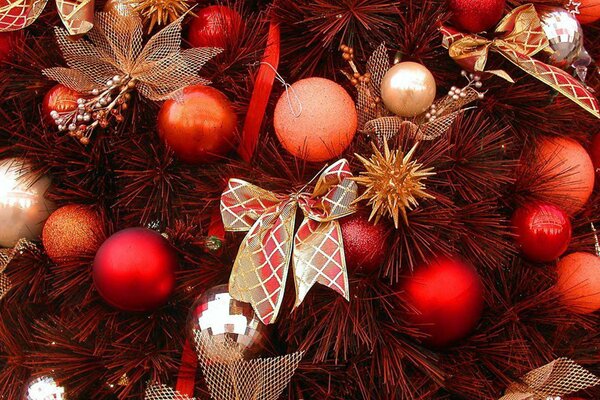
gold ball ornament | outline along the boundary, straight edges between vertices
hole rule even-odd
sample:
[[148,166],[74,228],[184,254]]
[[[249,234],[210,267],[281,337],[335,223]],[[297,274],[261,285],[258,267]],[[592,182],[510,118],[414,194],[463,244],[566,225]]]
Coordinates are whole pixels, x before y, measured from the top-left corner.
[[387,71],[382,80],[381,85],[381,97],[386,108],[395,114],[402,117],[412,117],[420,114],[424,112],[430,107],[434,100],[436,95],[436,85],[434,77],[426,67],[418,63],[412,62],[402,62],[395,65]]
[[0,247],[12,247],[22,238],[33,240],[40,234],[44,223],[54,208],[54,204],[44,197],[51,183],[50,178],[33,173],[31,165],[25,160],[20,158],[9,158],[0,161]]
[[115,13],[116,15],[123,16],[133,16],[138,14],[134,10],[138,3],[126,0],[109,0],[104,4],[103,11]]

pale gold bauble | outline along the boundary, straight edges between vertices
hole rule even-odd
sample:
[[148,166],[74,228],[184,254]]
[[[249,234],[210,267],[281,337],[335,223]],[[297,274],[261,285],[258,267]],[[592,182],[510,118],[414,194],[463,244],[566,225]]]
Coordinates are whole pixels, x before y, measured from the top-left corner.
[[412,62],[401,62],[390,68],[384,76],[381,83],[381,98],[388,110],[401,117],[412,117],[420,114],[426,111],[434,101],[436,93],[436,85],[434,77],[426,67],[418,63]]
[[138,3],[132,1],[124,0],[108,0],[104,6],[103,11],[107,12],[111,12],[115,13],[120,16],[132,16],[138,14],[134,10]]

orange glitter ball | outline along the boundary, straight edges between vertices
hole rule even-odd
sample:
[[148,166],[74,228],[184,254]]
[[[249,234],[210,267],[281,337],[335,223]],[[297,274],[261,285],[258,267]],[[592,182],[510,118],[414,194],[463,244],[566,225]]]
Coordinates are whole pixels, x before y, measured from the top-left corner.
[[102,242],[105,237],[104,229],[100,215],[88,206],[76,205],[68,205],[60,208],[53,213],[47,220],[44,226],[42,234],[42,242],[48,256],[57,264],[82,255],[90,254],[94,254]]

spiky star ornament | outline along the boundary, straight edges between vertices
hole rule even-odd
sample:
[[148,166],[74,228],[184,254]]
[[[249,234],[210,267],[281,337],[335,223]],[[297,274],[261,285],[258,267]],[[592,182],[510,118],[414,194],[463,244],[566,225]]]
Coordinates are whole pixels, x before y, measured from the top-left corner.
[[365,186],[365,191],[354,203],[367,200],[372,209],[369,220],[375,218],[376,224],[382,216],[392,217],[396,228],[399,228],[399,215],[401,214],[404,221],[408,225],[407,209],[411,210],[418,205],[418,199],[433,199],[434,197],[426,191],[425,181],[428,176],[434,175],[433,168],[422,168],[422,165],[412,158],[418,144],[417,142],[405,155],[402,150],[398,149],[391,151],[385,140],[383,153],[372,143],[373,153],[369,160],[356,153],[356,155],[365,167],[365,171],[361,171],[358,177],[352,178],[360,185]]
[[187,13],[190,9],[190,5],[188,1],[184,0],[125,0],[126,3],[130,5],[134,12],[138,14],[143,20],[149,34],[156,26],[165,26],[171,23]]

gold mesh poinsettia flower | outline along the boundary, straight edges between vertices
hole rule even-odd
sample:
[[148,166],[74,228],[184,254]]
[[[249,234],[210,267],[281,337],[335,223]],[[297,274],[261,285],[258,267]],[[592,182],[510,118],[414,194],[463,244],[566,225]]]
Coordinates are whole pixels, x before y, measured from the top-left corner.
[[97,125],[106,127],[111,119],[122,120],[121,112],[127,108],[126,104],[132,90],[136,90],[143,96],[151,100],[160,101],[180,96],[184,87],[199,84],[208,84],[211,82],[197,75],[204,64],[223,50],[218,48],[201,48],[181,49],[181,25],[183,16],[167,26],[143,44],[143,25],[140,17],[133,15],[124,16],[113,13],[100,13],[96,14],[94,27],[86,37],[75,41],[68,37],[68,32],[59,27],[55,28],[56,38],[65,60],[69,68],[60,67],[50,68],[43,71],[44,75],[82,94],[76,110],[60,113],[52,110],[51,114],[60,131],[67,131],[86,144]]

